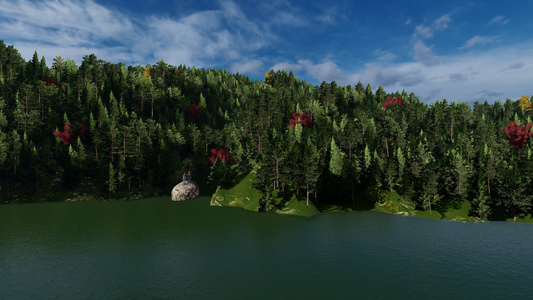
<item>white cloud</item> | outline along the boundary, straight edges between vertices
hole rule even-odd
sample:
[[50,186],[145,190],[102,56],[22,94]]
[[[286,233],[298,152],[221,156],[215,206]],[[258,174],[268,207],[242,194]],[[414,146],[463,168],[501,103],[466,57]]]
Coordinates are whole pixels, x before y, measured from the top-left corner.
[[298,60],[298,64],[299,64],[304,68],[306,72],[315,78],[317,78],[320,82],[325,81],[327,82],[336,81],[337,83],[346,81],[347,77],[343,70],[335,63],[330,60],[326,60],[323,62],[316,64],[309,60]]
[[[461,53],[456,55],[438,56],[433,64],[427,64],[422,61],[413,61],[397,63],[385,62],[378,60],[365,64],[360,70],[346,70],[330,59],[317,63],[309,60],[300,60],[295,64],[288,62],[280,63],[280,66],[290,66],[292,70],[300,70],[298,76],[305,75],[304,78],[316,83],[334,81],[340,85],[354,85],[359,81],[365,85],[370,84],[374,90],[381,84],[386,92],[406,91],[416,93],[420,99],[428,103],[445,98],[449,101],[466,101],[470,103],[477,101],[492,101],[518,98],[523,94],[530,94],[531,69],[533,69],[533,46],[524,44],[491,49],[483,53],[473,52]],[[506,72],[503,78],[501,72]]]
[[495,25],[493,24],[500,25],[505,25],[510,21],[504,16],[500,15],[495,17],[489,21],[488,25]]
[[301,70],[302,69],[302,65],[288,62],[281,62],[277,63],[268,70],[272,70],[276,71],[281,70],[297,72]]
[[440,30],[438,31],[444,30],[447,28],[451,20],[448,14],[446,14],[435,20],[433,26],[435,30]]
[[415,61],[420,62],[427,66],[433,65],[439,63],[439,57],[435,54],[433,50],[433,46],[427,46],[424,40],[429,39],[433,37],[436,31],[442,31],[446,29],[451,21],[450,15],[446,14],[433,21],[434,22],[428,25],[421,24],[416,26],[413,34],[411,42],[412,46],[413,57]]
[[[331,56],[319,59],[300,56],[293,61],[282,56],[279,62],[268,61],[269,55],[260,56],[257,50],[278,51],[273,55],[282,55],[291,48],[280,43],[276,30],[283,26],[284,32],[291,26],[298,29],[309,25],[318,18],[327,23],[344,11],[337,10],[326,11],[323,16],[310,16],[292,7],[290,1],[274,1],[272,8],[262,2],[257,4],[265,18],[253,18],[247,15],[234,2],[223,0],[214,9],[195,12],[179,17],[152,15],[135,19],[119,11],[111,9],[92,0],[0,0],[0,37],[7,43],[13,43],[25,58],[30,58],[36,49],[50,64],[55,56],[73,59],[80,63],[82,55],[93,53],[106,61],[144,64],[153,63],[163,58],[166,62],[175,65],[184,64],[197,67],[228,66],[233,72],[262,74],[270,64],[274,70],[291,70],[311,82],[334,81],[341,85],[356,84],[359,80],[364,84],[369,83],[374,89],[381,84],[389,92],[405,89],[417,93],[423,101],[445,98],[451,101],[464,100],[493,100],[497,97],[518,97],[532,92],[524,89],[531,88],[531,71],[533,67],[533,45],[510,45],[474,53],[475,46],[497,42],[497,36],[475,36],[463,44],[461,53],[454,55],[439,55],[429,40],[448,28],[451,23],[450,15],[446,14],[432,21],[414,26],[410,44],[413,56],[410,61],[398,62],[399,48],[394,52],[378,49],[373,52],[374,57],[357,69],[349,69]],[[510,21],[503,16],[496,16],[488,24],[503,25]],[[406,25],[413,22],[408,18]]]
[[434,37],[433,36],[433,29],[429,27],[422,25],[417,25],[415,29],[415,35],[421,38],[425,38],[425,39]]
[[246,55],[271,43],[276,37],[269,28],[271,24],[267,21],[251,21],[236,4],[230,1],[222,1],[217,9],[196,12],[179,18],[150,15],[136,19],[97,3],[92,0],[53,0],[49,1],[7,0],[0,0],[0,36],[7,43],[13,43],[25,58],[30,57],[36,49],[49,63],[56,56],[73,59],[81,64],[81,56],[92,53],[105,61],[148,64],[163,58],[169,64],[208,67],[233,62],[242,55]]
[[2,34],[29,40],[46,41],[56,38],[69,37],[72,44],[82,44],[84,40],[97,38],[102,39],[112,39],[119,36],[123,39],[131,36],[133,25],[130,21],[119,13],[104,7],[90,0],[86,1],[75,1],[57,0],[38,2],[23,0],[16,1],[0,1],[0,14],[3,18],[2,27],[11,24],[18,24],[14,29],[19,29],[15,31],[2,30]]
[[253,60],[247,60],[239,62],[236,62],[231,65],[230,71],[234,73],[239,72],[237,73],[244,74],[250,73],[253,74],[258,74],[265,70],[263,70],[263,62],[259,60],[255,59],[251,59]]
[[478,44],[482,45],[490,43],[495,42],[497,38],[497,36],[483,36],[477,35],[473,37],[465,42],[465,44],[459,49],[468,49]]
[[319,21],[326,24],[330,24],[332,25],[336,24],[337,20],[339,17],[338,8],[334,6],[330,6],[329,8],[325,9],[325,10],[324,14],[319,15],[315,18]]
[[424,25],[420,24],[415,27],[415,33],[413,34],[413,38],[418,39],[428,39],[433,37],[435,31],[442,31],[446,29],[451,21],[451,19],[448,14],[445,14],[437,19],[432,23],[428,25]]
[[292,13],[284,11],[276,11],[276,12],[273,18],[272,19],[276,21],[274,22],[273,22],[272,26],[284,26],[288,25],[298,27],[303,27],[309,25],[308,21]]
[[438,62],[438,58],[433,52],[432,47],[428,47],[422,40],[419,40],[414,42],[413,48],[414,54],[414,59],[419,62],[421,62],[425,65],[432,65]]
[[386,51],[382,49],[376,49],[373,54],[377,57],[378,60],[383,61],[392,61],[396,59],[397,57],[395,54],[389,51]]

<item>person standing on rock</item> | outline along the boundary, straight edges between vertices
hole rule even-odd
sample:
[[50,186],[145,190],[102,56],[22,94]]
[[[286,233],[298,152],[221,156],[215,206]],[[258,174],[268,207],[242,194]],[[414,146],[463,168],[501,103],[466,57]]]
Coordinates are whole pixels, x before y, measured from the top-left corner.
[[183,173],[183,177],[181,178],[183,178],[183,182],[186,182],[187,181],[187,177],[186,173]]
[[187,178],[189,184],[191,180],[191,173],[192,172],[188,171],[188,175]]

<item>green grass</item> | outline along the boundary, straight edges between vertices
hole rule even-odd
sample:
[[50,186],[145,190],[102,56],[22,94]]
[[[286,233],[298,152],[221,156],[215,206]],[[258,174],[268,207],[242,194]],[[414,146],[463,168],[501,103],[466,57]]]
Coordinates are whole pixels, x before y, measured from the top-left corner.
[[443,219],[442,214],[437,211],[433,210],[432,209],[431,214],[429,210],[425,211],[421,211],[417,210],[415,214],[415,216],[427,218],[434,219]]
[[415,205],[411,202],[403,199],[397,192],[386,193],[382,200],[377,202],[374,208],[370,210],[385,212],[400,215],[408,216],[412,216],[416,215]]
[[211,206],[221,206],[242,207],[248,210],[257,211],[259,207],[259,201],[262,195],[259,190],[254,189],[252,185],[256,182],[255,174],[254,170],[241,179],[239,182],[229,189],[218,188],[211,198]]
[[[378,201],[373,209],[371,210],[407,216],[415,216],[433,219],[449,220],[469,222],[475,222],[482,221],[478,218],[469,216],[469,212],[471,208],[470,202],[463,198],[455,198],[441,203],[437,202],[434,206],[432,211],[426,210],[427,211],[416,210],[413,202],[403,199],[396,191],[391,193],[382,194],[382,200]],[[533,219],[527,219],[532,222],[533,222]]]
[[468,221],[470,222],[479,220],[475,218],[468,215],[471,208],[471,203],[467,200],[463,198],[461,198],[459,205],[452,208],[445,212],[443,218],[445,220],[464,221]]
[[527,215],[523,217],[518,217],[515,222],[514,219],[512,217],[510,218],[505,219],[505,221],[510,222],[529,223],[533,223],[533,218],[532,214],[527,214]]
[[328,205],[324,205],[320,207],[320,211],[323,212],[339,212],[354,211],[354,209],[352,205],[348,204],[330,204]]
[[[252,211],[258,211],[259,207],[260,207],[259,202],[262,196],[261,192],[253,187],[253,184],[257,181],[255,176],[256,170],[254,167],[254,170],[244,176],[233,186],[225,189],[223,187],[216,190],[211,199],[210,206],[221,206],[240,207]],[[277,213],[304,216],[311,216],[319,213],[314,204],[310,202],[309,206],[306,206],[306,198],[298,197],[294,196],[280,209],[276,211]],[[274,196],[277,197],[276,191]]]
[[286,214],[302,216],[310,216],[315,215],[320,213],[320,212],[311,201],[308,206],[305,198],[301,197],[298,197],[294,194],[288,202],[285,205],[281,210],[275,212],[282,214]]
[[416,216],[435,219],[449,220],[467,222],[478,222],[483,220],[468,215],[471,208],[471,203],[464,198],[456,198],[449,201],[444,205],[435,205],[435,209],[430,214],[429,210],[425,211],[416,211]]

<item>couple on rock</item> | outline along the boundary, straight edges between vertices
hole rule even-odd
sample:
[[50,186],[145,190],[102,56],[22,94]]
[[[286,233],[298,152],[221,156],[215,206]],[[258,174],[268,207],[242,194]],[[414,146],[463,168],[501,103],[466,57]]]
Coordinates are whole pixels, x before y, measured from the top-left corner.
[[191,178],[191,173],[190,171],[186,174],[187,173],[183,173],[183,182],[185,182],[190,183],[192,176]]

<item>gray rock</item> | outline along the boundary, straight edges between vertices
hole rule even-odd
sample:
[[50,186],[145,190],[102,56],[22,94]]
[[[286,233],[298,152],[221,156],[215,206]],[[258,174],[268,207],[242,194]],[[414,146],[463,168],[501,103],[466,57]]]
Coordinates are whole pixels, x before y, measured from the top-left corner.
[[174,201],[190,200],[199,197],[199,188],[197,184],[193,181],[189,183],[185,182],[181,182],[174,187],[171,193],[171,199]]

